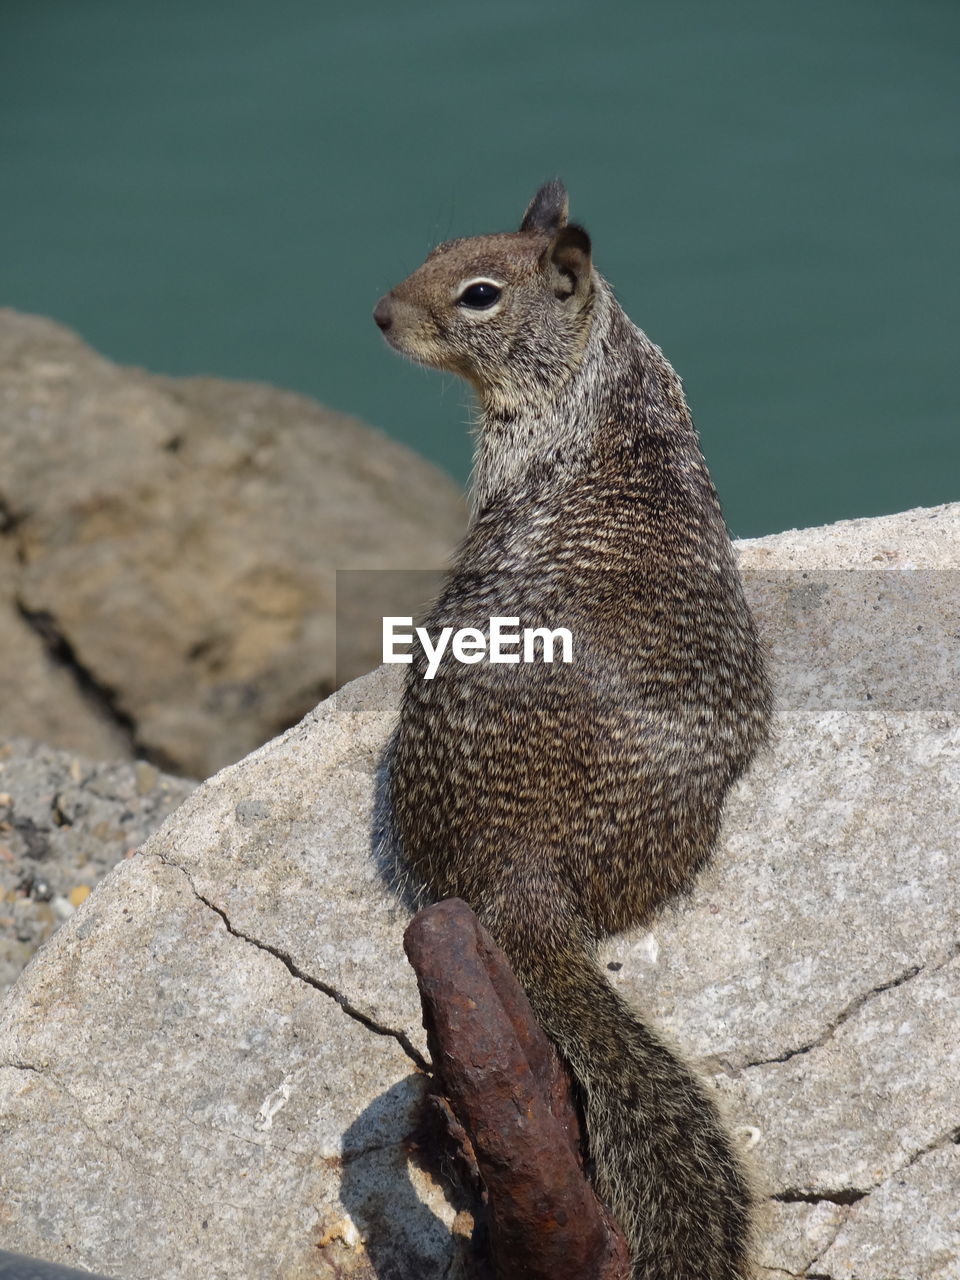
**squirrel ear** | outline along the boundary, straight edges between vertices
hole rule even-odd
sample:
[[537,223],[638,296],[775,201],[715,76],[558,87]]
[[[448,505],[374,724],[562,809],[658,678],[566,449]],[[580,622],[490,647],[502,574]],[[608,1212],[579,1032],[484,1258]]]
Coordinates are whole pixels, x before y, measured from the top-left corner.
[[566,189],[562,181],[556,177],[542,185],[527,208],[520,226],[520,232],[535,230],[553,234],[566,225],[568,214],[568,199]]
[[591,241],[586,231],[575,223],[561,228],[541,257],[542,268],[552,277],[552,284],[557,297],[564,299],[574,296],[584,300],[589,294],[592,274]]

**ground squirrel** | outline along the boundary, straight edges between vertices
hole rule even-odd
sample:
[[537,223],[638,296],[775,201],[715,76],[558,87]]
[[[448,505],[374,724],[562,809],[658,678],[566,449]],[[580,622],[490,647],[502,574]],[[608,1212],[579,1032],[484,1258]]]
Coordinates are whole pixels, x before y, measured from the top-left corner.
[[538,191],[517,232],[454,240],[436,247],[421,267],[377,303],[374,318],[393,348],[423,365],[456,372],[471,382],[479,398],[472,523],[426,627],[489,628],[489,618],[509,615],[571,629],[576,647],[571,664],[443,663],[435,679],[426,680],[422,655],[409,667],[398,725],[385,757],[386,843],[427,897],[466,899],[505,950],[545,1029],[570,1065],[580,1088],[596,1185],[623,1225],[633,1252],[635,1280],[740,1280],[749,1273],[751,1197],[740,1163],[704,1086],[613,991],[595,959],[598,939],[639,923],[689,883],[714,846],[725,795],[766,736],[771,704],[763,656],[736,569],[731,545],[678,378],[658,348],[633,325],[592,263],[590,237],[568,221],[566,189],[554,180]]

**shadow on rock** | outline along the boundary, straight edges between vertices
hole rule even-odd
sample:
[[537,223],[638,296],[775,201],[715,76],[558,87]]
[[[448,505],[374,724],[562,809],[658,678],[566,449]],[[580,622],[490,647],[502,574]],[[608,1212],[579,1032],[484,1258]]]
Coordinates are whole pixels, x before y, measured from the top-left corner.
[[413,1073],[376,1098],[345,1133],[341,1188],[341,1202],[363,1238],[370,1265],[377,1280],[481,1280],[486,1274],[474,1258],[469,1233],[472,1218],[466,1220],[467,1235],[457,1234],[452,1221],[462,1207],[463,1194],[441,1172],[442,1137],[429,1100],[426,1077]]

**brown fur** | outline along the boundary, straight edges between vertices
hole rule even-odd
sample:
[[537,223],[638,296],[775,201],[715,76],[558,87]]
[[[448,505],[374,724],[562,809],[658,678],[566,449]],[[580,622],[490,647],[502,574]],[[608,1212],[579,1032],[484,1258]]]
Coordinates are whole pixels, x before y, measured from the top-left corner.
[[[566,193],[556,181],[538,191],[519,232],[448,242],[378,304],[375,315],[391,346],[426,365],[455,371],[471,381],[482,403],[473,484],[474,519],[427,627],[486,627],[490,616],[519,616],[522,626],[567,626],[575,636],[572,665],[461,665],[446,657],[435,680],[424,680],[422,659],[409,668],[398,728],[387,754],[388,846],[426,896],[465,898],[505,949],[544,1027],[569,1062],[581,1088],[596,1184],[622,1222],[634,1253],[634,1280],[741,1280],[748,1273],[751,1198],[744,1173],[704,1086],[611,989],[595,961],[598,939],[639,923],[689,883],[715,843],[725,795],[766,735],[771,704],[762,654],[741,589],[728,536],[678,379],[658,348],[630,322],[591,263],[589,238],[566,221]],[[459,300],[466,283],[479,277],[503,289],[495,306],[472,310]]]

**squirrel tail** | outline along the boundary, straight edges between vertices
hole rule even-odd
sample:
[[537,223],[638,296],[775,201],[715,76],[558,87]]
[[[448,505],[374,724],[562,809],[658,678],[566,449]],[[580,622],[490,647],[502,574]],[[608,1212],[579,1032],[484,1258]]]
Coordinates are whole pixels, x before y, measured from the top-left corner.
[[704,1084],[645,1025],[610,986],[587,945],[581,948],[569,937],[552,945],[540,934],[535,955],[528,946],[511,948],[509,936],[502,943],[543,1027],[570,1066],[580,1088],[597,1193],[608,1203],[624,1230],[633,1253],[633,1280],[745,1280],[752,1273],[749,1263],[753,1198],[747,1177]]

